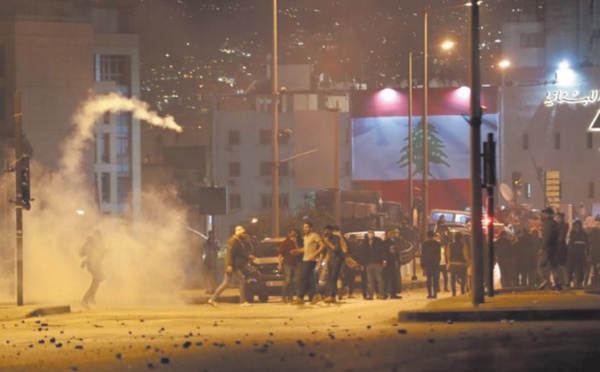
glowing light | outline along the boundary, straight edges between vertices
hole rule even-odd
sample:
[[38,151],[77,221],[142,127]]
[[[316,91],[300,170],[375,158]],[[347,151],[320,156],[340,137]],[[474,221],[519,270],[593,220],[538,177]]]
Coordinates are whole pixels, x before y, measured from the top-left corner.
[[575,82],[576,78],[576,74],[570,67],[569,63],[566,61],[564,61],[559,64],[559,68],[556,72],[556,81],[558,85],[570,85]]
[[469,100],[471,95],[471,91],[470,87],[465,86],[458,88],[455,92],[455,96],[458,100],[463,101],[467,101]]
[[398,103],[400,99],[400,94],[396,91],[390,88],[386,88],[377,93],[377,99],[378,103],[385,105],[396,103]]
[[85,211],[80,209],[79,209],[75,211],[76,214],[81,216],[84,215],[85,215]]
[[251,219],[251,223],[254,224],[255,224],[259,221],[258,218],[255,217]]
[[451,49],[454,48],[454,47],[456,43],[453,41],[449,40],[442,43],[441,48],[446,51]]
[[509,60],[505,59],[501,61],[500,61],[498,65],[501,69],[505,69],[509,67],[510,67],[511,63]]

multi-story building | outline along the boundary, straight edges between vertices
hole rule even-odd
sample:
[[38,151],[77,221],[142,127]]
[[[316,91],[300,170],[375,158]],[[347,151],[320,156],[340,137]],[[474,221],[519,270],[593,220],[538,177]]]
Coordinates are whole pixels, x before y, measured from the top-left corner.
[[[272,209],[272,173],[273,169],[272,134],[273,123],[271,97],[267,95],[223,96],[218,99],[214,115],[213,130],[212,173],[214,184],[228,188],[228,214],[216,218],[217,232],[221,238],[229,236],[237,224],[248,225],[253,218]],[[327,144],[330,149],[334,146],[335,136],[333,130],[336,113],[331,110],[339,108],[340,187],[349,190],[351,183],[351,129],[348,114],[348,97],[346,92],[307,90],[287,90],[281,97],[279,112],[279,154],[280,162],[279,193],[280,207],[282,216],[305,203],[320,189],[331,188],[327,180],[319,181],[333,174],[334,164],[323,145]],[[323,131],[314,131],[315,126],[322,127]],[[311,141],[311,137],[318,138],[317,142]]]
[[[60,156],[60,145],[70,132],[73,114],[92,92],[100,94],[116,91],[127,97],[140,96],[139,70],[139,43],[133,27],[133,9],[125,1],[19,0],[0,1],[0,135],[5,146],[10,146],[14,134],[13,121],[13,92],[20,92],[22,99],[22,118],[23,131],[33,148],[34,160],[49,170],[57,169]],[[106,114],[95,127],[95,143],[84,156],[83,171],[90,182],[90,189],[97,188],[100,211],[107,214],[136,218],[140,212],[140,193],[141,171],[139,122],[128,114]]]
[[[504,71],[503,85],[499,96],[502,109],[500,149],[501,169],[501,182],[513,186],[519,204],[524,203],[539,208],[549,204],[554,206],[569,204],[578,207],[582,202],[588,213],[600,214],[600,199],[598,195],[600,156],[598,135],[592,127],[599,115],[598,92],[600,85],[600,6],[593,0],[570,1],[546,0],[538,2],[537,12],[518,15],[505,25],[503,35],[503,55],[511,61],[511,67]],[[549,182],[558,182],[561,190],[551,190]],[[546,178],[552,178],[558,176],[559,180],[546,182]]]

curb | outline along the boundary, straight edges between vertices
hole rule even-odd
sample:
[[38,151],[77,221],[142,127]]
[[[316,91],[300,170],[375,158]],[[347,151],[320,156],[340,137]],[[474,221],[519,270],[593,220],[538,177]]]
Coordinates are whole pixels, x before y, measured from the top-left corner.
[[53,315],[69,313],[71,312],[71,307],[68,305],[64,306],[60,306],[46,307],[37,308],[25,314],[24,317],[28,318],[32,317],[36,317],[49,315]]
[[402,322],[491,322],[507,320],[514,321],[569,321],[592,320],[600,320],[600,309],[541,309],[516,309],[512,310],[486,310],[464,311],[400,311],[397,319]]

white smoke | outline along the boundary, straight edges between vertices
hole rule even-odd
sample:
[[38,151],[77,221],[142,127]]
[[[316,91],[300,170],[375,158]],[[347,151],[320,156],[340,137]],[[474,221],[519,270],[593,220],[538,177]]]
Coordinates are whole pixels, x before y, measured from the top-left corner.
[[[177,289],[181,288],[187,247],[185,225],[180,219],[185,217],[185,209],[177,199],[173,187],[142,194],[142,219],[132,223],[126,218],[122,219],[100,214],[98,206],[97,191],[83,176],[82,166],[84,154],[94,136],[94,126],[99,118],[106,113],[130,112],[134,117],[151,125],[181,132],[182,128],[169,116],[162,118],[150,111],[145,103],[116,94],[92,96],[85,101],[73,117],[73,131],[61,146],[62,152],[59,171],[54,173],[43,169],[33,160],[31,169],[33,203],[30,211],[24,213],[24,302],[79,302],[91,281],[91,275],[81,267],[80,248],[95,228],[103,233],[107,253],[104,260],[105,281],[101,283],[97,298],[99,304],[115,303],[120,305],[137,304],[146,301],[155,302],[158,297],[171,294],[170,302],[176,300]],[[76,211],[86,211],[78,215]]]
[[160,117],[154,112],[150,111],[147,104],[135,98],[127,98],[117,93],[111,93],[106,95],[96,95],[89,98],[80,108],[75,114],[73,120],[76,125],[73,134],[62,146],[63,156],[61,160],[61,171],[72,177],[79,173],[82,158],[81,153],[85,147],[93,137],[94,131],[94,126],[99,118],[106,113],[132,112],[134,118],[144,121],[149,124],[155,126],[173,130],[180,133],[183,129],[177,124],[172,116]]

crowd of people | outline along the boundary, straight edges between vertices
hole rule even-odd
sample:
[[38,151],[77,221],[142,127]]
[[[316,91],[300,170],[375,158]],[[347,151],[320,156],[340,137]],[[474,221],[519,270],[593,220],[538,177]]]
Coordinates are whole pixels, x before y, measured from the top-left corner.
[[[505,230],[499,232],[494,242],[494,261],[500,271],[500,284],[502,288],[515,288],[544,289],[550,286],[559,290],[565,287],[580,288],[591,285],[600,285],[600,221],[596,221],[592,226],[584,229],[584,223],[579,219],[572,222],[572,227],[565,219],[565,213],[557,213],[551,208],[547,208],[542,211],[541,227],[529,229],[519,227],[513,235]],[[442,223],[437,225],[436,232],[430,231],[422,245],[421,254],[421,264],[427,278],[428,297],[435,298],[440,290],[440,276],[443,280],[444,290],[449,291],[448,286],[449,282],[453,296],[457,294],[457,285],[460,285],[460,291],[463,295],[468,289],[471,265],[469,242],[461,232],[451,233],[450,229]]]
[[[334,303],[342,299],[344,295],[353,298],[358,277],[360,279],[362,296],[365,300],[382,299],[401,299],[401,277],[400,272],[403,253],[412,247],[398,229],[386,232],[383,238],[376,236],[374,230],[370,229],[362,236],[350,235],[347,239],[338,226],[327,225],[320,233],[315,230],[311,222],[303,222],[302,231],[290,230],[278,248],[278,269],[283,275],[282,302],[301,305],[308,301],[313,305],[321,301],[328,303]],[[248,306],[245,296],[244,270],[254,259],[252,252],[252,244],[248,243],[245,229],[238,225],[229,241],[225,262],[225,274],[223,282],[215,289],[207,287],[207,293],[213,294],[208,303],[216,307],[219,296],[235,277],[239,285],[242,305]],[[214,236],[204,244],[203,257],[214,251]],[[211,265],[206,268],[209,275],[215,275],[210,269]],[[211,284],[210,279],[205,286]]]
[[[313,304],[320,302],[334,303],[346,296],[352,299],[357,291],[357,278],[360,278],[360,293],[365,300],[401,298],[402,278],[400,274],[403,253],[410,249],[414,236],[414,231],[387,230],[384,237],[378,237],[371,228],[362,236],[351,234],[345,237],[338,226],[327,226],[318,233],[310,222],[304,222],[302,231],[290,230],[278,248],[278,269],[283,275],[282,302],[303,305],[307,301]],[[563,213],[555,213],[552,208],[542,210],[542,227],[530,229],[520,228],[514,233],[500,231],[494,241],[494,262],[499,267],[501,288],[518,287],[544,289],[551,285],[560,291],[564,286],[578,288],[590,285],[600,285],[600,222],[586,229],[580,220],[574,220],[571,228]],[[436,231],[429,231],[420,246],[420,260],[428,291],[427,298],[436,298],[442,289],[455,295],[468,293],[471,273],[471,250],[468,230],[454,231],[442,223],[436,225]],[[208,303],[215,305],[219,296],[234,277],[239,284],[242,304],[246,305],[244,271],[253,258],[251,245],[243,227],[238,226],[230,240],[225,261],[225,278],[219,287],[210,279],[205,280],[207,293],[213,294]],[[212,234],[205,245],[203,257],[207,276],[214,277],[218,247]]]

